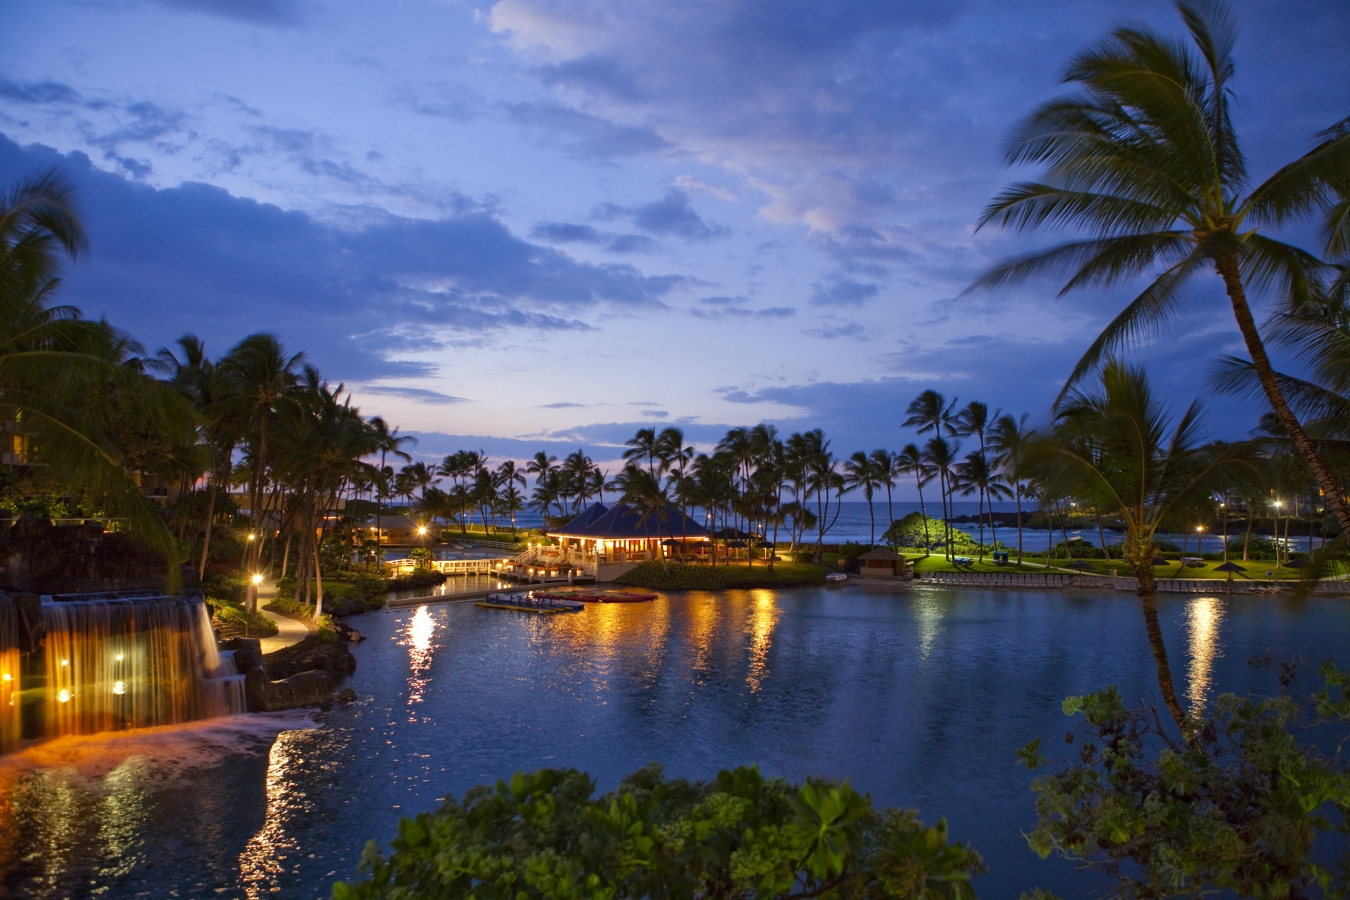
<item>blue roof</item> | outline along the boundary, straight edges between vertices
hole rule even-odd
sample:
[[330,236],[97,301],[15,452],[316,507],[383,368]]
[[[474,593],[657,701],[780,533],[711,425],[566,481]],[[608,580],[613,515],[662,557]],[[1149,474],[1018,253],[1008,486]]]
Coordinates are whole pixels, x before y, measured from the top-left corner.
[[653,514],[643,523],[639,510],[620,504],[608,509],[597,503],[589,507],[566,525],[549,531],[550,535],[599,540],[642,540],[686,536],[691,539],[707,538],[707,531],[703,526],[688,518],[674,505],[667,505],[660,521]]

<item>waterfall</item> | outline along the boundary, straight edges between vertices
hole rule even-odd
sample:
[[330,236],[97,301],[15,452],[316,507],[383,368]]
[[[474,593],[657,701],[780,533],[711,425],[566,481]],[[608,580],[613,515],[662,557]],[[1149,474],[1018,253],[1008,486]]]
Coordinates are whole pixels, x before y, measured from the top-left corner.
[[[20,656],[21,637],[10,598],[0,598],[0,704],[8,703],[14,714],[0,718],[0,751],[12,749],[19,736],[48,738],[171,724],[245,712],[244,680],[235,667],[232,652],[218,652],[206,605],[200,597],[131,596],[110,594],[42,597],[41,611],[46,633],[40,649]],[[5,684],[23,688],[5,695]],[[26,716],[20,714],[31,705],[35,708]]]

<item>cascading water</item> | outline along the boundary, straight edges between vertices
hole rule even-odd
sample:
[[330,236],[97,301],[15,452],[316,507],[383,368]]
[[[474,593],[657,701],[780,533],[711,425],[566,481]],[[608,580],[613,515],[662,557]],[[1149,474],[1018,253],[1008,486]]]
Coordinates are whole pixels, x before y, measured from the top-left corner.
[[244,678],[236,670],[232,652],[218,653],[205,602],[199,597],[128,596],[115,594],[42,597],[41,616],[46,635],[25,642],[14,600],[0,595],[0,705],[0,752],[12,750],[20,738],[48,738],[171,724],[245,712]]

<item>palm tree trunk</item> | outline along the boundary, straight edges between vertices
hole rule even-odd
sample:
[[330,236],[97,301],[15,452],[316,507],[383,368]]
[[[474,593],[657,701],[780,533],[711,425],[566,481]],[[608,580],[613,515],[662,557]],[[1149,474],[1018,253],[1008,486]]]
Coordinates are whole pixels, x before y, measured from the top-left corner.
[[1109,562],[1111,558],[1104,538],[1104,531],[1102,526],[1100,514],[1099,513],[1096,517],[1099,534],[1099,540],[1105,559]]
[[199,567],[199,580],[204,578],[205,570],[207,564],[214,517],[216,488],[213,477],[208,476],[207,488],[209,492],[201,561]]
[[1022,536],[1023,522],[1021,500],[1022,493],[1021,488],[1020,481],[1015,483],[1015,488],[1017,507],[1018,550],[1018,565],[1020,566],[1022,562],[1023,552],[1023,534]]
[[1157,614],[1155,584],[1150,553],[1150,560],[1133,559],[1138,580],[1138,593],[1144,615],[1149,644],[1154,659],[1157,678],[1164,702],[1183,735],[1188,733],[1187,718],[1177,698],[1172,678],[1166,649]]
[[1350,533],[1350,510],[1341,491],[1287,403],[1254,321],[1245,293],[1236,259],[1230,256],[1216,260],[1216,268],[1223,279],[1240,329],[1256,372],[1273,410],[1312,472],[1343,532]]
[[320,549],[320,541],[316,540],[314,552],[314,575],[316,590],[316,599],[314,615],[316,622],[322,614],[323,600],[323,591],[320,561],[319,553]]
[[978,558],[980,563],[983,563],[983,555],[984,551],[983,540],[984,518],[984,491],[982,486],[978,491],[977,496],[977,510],[979,538],[979,551]]
[[923,523],[924,533],[924,557],[930,556],[930,549],[931,539],[929,534],[928,521],[926,514],[926,509],[923,497],[921,480],[919,475],[916,471],[916,487],[919,496],[921,509],[920,510]]

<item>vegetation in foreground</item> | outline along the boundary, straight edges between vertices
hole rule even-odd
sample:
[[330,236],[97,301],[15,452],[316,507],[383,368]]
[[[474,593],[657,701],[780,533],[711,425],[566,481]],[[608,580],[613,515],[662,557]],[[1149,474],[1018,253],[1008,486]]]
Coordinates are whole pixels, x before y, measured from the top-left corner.
[[363,900],[380,897],[469,897],[485,900],[668,898],[890,897],[973,898],[970,878],[984,869],[978,852],[949,841],[945,821],[928,828],[913,811],[876,808],[847,784],[811,779],[799,785],[763,776],[755,766],[723,771],[707,783],[665,778],[659,766],[653,765],[629,775],[614,792],[594,798],[595,782],[577,770],[542,770],[471,790],[460,803],[451,797],[439,811],[403,819],[389,858],[369,846],[362,861],[369,880],[334,885],[333,900]]
[[618,584],[660,590],[710,590],[824,584],[828,568],[810,563],[779,563],[772,567],[735,562],[731,562],[714,567],[699,565],[662,564],[654,561],[644,562],[615,580]]

